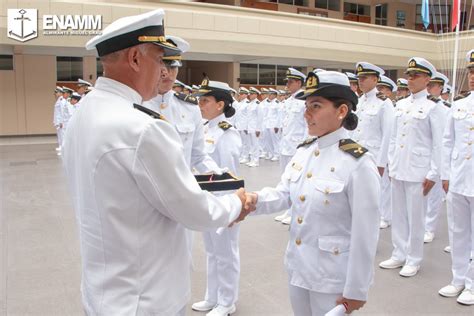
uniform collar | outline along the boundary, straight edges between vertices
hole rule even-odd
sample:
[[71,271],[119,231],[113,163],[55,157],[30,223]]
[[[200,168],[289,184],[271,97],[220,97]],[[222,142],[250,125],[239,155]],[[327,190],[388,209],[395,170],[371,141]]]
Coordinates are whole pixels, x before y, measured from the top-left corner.
[[217,126],[218,123],[226,120],[225,116],[222,112],[222,114],[208,121],[209,128],[216,126]]
[[364,94],[365,98],[366,99],[375,97],[378,92],[379,91],[375,88],[372,89],[372,90]]
[[131,104],[140,104],[141,106],[143,100],[141,96],[137,91],[126,85],[115,80],[109,78],[103,77],[99,77],[96,82],[95,87],[96,89],[105,91],[121,97],[131,102]]
[[294,94],[291,95],[292,98],[295,98],[295,95],[299,94],[298,93],[303,91],[303,89],[301,89],[297,90]]
[[317,139],[316,143],[318,144],[319,148],[324,148],[335,144],[339,142],[340,139],[348,138],[348,134],[346,130],[342,127],[337,130],[331,133],[321,137]]
[[411,94],[412,100],[416,100],[424,98],[426,99],[427,95],[428,97],[428,93],[427,89],[423,89],[425,90],[422,90],[414,94],[413,93]]

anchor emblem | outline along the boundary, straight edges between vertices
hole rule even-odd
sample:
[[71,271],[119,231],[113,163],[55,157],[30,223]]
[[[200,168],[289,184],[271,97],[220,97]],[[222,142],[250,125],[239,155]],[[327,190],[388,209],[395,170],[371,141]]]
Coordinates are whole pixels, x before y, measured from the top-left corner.
[[[24,42],[37,37],[37,9],[8,9],[8,29],[7,36],[20,42]],[[17,15],[20,14],[20,16]]]

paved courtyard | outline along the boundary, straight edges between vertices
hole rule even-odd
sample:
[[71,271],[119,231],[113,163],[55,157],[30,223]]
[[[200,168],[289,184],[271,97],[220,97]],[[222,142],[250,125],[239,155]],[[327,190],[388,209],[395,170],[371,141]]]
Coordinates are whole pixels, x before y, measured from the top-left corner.
[[[32,138],[0,138],[0,315],[83,315],[80,299],[80,258],[75,220],[60,160],[55,152],[54,137],[36,137]],[[240,250],[241,254],[241,272],[240,295],[235,316],[272,315],[292,315],[287,290],[287,279],[283,264],[283,258],[288,236],[288,227],[278,223],[270,216],[254,216],[241,224]],[[450,256],[441,250],[448,244],[445,208],[443,210],[436,238],[432,243],[425,246],[425,259],[418,275],[412,278],[403,278],[398,275],[398,270],[386,271],[376,267],[375,282],[371,289],[368,304],[356,315],[474,315],[474,307],[461,306],[453,299],[442,298],[437,293],[439,288],[449,283],[451,277],[450,266]],[[279,179],[279,163],[263,161],[259,168],[242,167],[241,173],[245,178],[248,190],[255,190],[265,186],[275,186]],[[192,274],[192,302],[202,299],[205,291],[205,256],[201,233],[195,233],[194,258],[194,270]],[[389,257],[391,250],[390,229],[381,231],[376,263]],[[188,306],[188,315],[206,315],[192,311]]]

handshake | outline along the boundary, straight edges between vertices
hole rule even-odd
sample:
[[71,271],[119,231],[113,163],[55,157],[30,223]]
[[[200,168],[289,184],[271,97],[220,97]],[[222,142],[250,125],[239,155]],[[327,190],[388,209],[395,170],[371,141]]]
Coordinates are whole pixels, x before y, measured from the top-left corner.
[[258,195],[255,193],[250,193],[246,192],[244,188],[241,188],[237,190],[235,194],[238,196],[241,201],[242,207],[241,212],[237,219],[232,222],[229,226],[230,227],[234,224],[243,221],[249,213],[255,211],[257,202],[258,200]]

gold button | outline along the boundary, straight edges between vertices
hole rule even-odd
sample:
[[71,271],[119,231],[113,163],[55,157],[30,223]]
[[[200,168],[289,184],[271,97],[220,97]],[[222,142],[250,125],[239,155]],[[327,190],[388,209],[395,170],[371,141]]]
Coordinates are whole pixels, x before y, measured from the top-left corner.
[[335,170],[334,166],[333,168],[332,166],[330,170],[332,171],[330,172],[332,172],[336,171]]
[[472,141],[470,141],[469,140],[468,145],[472,145]]
[[402,137],[406,136],[406,134],[402,134]]
[[314,153],[314,154],[316,157],[319,156],[320,153],[319,150],[316,150]]
[[402,144],[401,143],[400,148],[404,148],[404,145]]
[[467,155],[465,159],[467,160],[471,159],[471,155],[468,155],[468,157]]
[[326,205],[330,204],[329,203],[329,200],[325,200],[324,203]]
[[334,254],[337,255],[339,255],[340,252],[338,248],[336,247],[334,250]]
[[301,243],[301,239],[300,238],[296,238],[295,243],[297,244],[295,245],[300,245]]
[[474,131],[474,126],[472,127],[470,127],[470,131]]
[[308,172],[306,176],[308,177],[306,178],[311,178],[312,177],[312,173],[310,172]]
[[326,188],[325,190],[325,194],[329,194],[330,192],[329,188]]
[[160,105],[160,109],[165,109],[166,108],[166,104],[165,103],[161,103]]
[[305,197],[306,196],[302,195],[298,198],[303,202],[305,201]]
[[405,125],[408,123],[406,122],[402,123]]
[[185,118],[185,115],[184,114],[180,117]]
[[302,217],[298,217],[297,220],[298,224],[302,224],[303,220],[303,218]]

